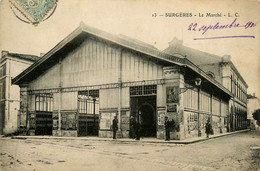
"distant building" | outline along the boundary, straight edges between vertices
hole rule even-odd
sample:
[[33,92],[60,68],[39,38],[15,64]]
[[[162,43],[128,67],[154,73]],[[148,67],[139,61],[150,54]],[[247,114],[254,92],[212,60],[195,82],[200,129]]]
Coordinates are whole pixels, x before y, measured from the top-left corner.
[[116,36],[100,30],[81,24],[78,28],[47,53],[39,60],[13,79],[13,83],[19,85],[21,89],[21,123],[27,126],[30,135],[79,136],[89,136],[112,137],[112,131],[111,126],[113,117],[118,116],[118,137],[131,137],[130,132],[134,131],[130,125],[130,118],[134,118],[136,122],[140,123],[142,137],[148,137],[165,138],[164,118],[168,117],[172,124],[171,139],[183,139],[200,136],[205,136],[205,125],[208,119],[214,122],[213,127],[215,134],[227,132],[229,123],[228,116],[228,103],[232,95],[229,90],[189,60],[178,55],[170,55],[160,51],[151,45],[123,36]]
[[256,94],[250,95],[250,93],[247,97],[248,114],[247,119],[248,117],[250,128],[253,129],[259,129],[259,126],[257,124],[255,119],[254,119],[252,114],[258,109],[260,109],[260,102],[259,98],[254,95]]
[[38,59],[38,57],[33,55],[29,55],[13,53],[9,53],[8,51],[2,51],[2,53],[0,59],[0,134],[6,133],[4,134],[6,134],[15,132],[20,125],[19,120],[20,122],[19,108],[20,110],[20,90],[19,86],[15,85],[11,85],[11,79],[18,75],[19,74],[34,62]]
[[[229,102],[229,112],[228,116],[229,130],[233,131],[247,128],[247,90],[248,86],[247,84],[237,69],[232,62],[230,56],[226,55],[222,57],[197,50],[187,47],[183,45],[181,40],[174,38],[169,44],[168,48],[163,51],[168,54],[175,55],[180,54],[194,63],[211,77],[220,83],[232,93],[232,97]],[[214,91],[213,94],[217,94]]]

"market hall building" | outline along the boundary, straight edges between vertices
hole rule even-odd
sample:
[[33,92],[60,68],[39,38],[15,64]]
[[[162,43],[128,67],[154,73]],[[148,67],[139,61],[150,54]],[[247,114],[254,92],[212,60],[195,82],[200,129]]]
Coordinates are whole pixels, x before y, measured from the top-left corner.
[[229,101],[232,95],[230,91],[182,55],[171,55],[162,52],[150,45],[121,35],[117,36],[87,26],[82,23],[78,28],[32,65],[13,79],[13,83],[19,85],[21,89],[21,105],[20,114],[27,118],[20,121],[26,125],[30,135],[77,136],[89,136],[112,137],[112,120],[115,115],[118,119],[118,137],[129,138],[131,130],[130,121],[131,116],[141,124],[141,137],[165,138],[164,120],[166,115],[174,123],[171,133],[171,139],[185,139],[190,137],[205,136],[205,126],[207,119],[211,121],[215,134],[227,132],[229,125]]

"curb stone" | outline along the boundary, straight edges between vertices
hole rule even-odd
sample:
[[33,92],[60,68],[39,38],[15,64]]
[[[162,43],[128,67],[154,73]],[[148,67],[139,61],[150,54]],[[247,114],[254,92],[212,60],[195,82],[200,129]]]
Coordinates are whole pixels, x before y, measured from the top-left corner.
[[[216,135],[214,137],[214,135],[208,138],[198,138],[182,140],[176,140],[166,141],[159,139],[142,139],[139,141],[137,141],[133,139],[120,139],[120,138],[115,140],[107,138],[103,138],[95,137],[96,138],[90,137],[63,137],[45,136],[13,136],[12,139],[45,139],[64,140],[73,140],[92,141],[103,141],[107,142],[108,141],[112,142],[113,141],[117,143],[119,142],[134,143],[147,143],[166,144],[188,144],[197,143],[202,141],[206,141],[208,140],[217,138],[231,135],[239,133],[246,132],[250,131],[250,129],[245,129],[247,130],[242,130],[234,132],[225,133]],[[3,135],[2,138],[3,140]],[[1,139],[1,135],[0,137]]]

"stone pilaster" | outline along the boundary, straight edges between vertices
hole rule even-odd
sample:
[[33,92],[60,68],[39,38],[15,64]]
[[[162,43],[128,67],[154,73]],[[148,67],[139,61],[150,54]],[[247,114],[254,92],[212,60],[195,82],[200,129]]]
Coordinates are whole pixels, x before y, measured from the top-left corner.
[[[183,98],[183,94],[180,93],[182,88],[184,87],[184,79],[183,75],[182,68],[178,66],[173,66],[171,67],[165,67],[163,68],[164,72],[165,83],[164,88],[165,89],[164,93],[164,98],[166,98],[166,104],[165,114],[169,119],[171,121],[175,123],[174,126],[171,131],[170,136],[171,134],[171,139],[183,139],[185,138],[184,131],[184,118]],[[165,131],[164,134],[165,136]]]
[[25,129],[25,127],[28,131],[29,129],[29,122],[28,105],[28,84],[22,84],[24,85],[20,85],[20,121],[19,119],[20,124],[18,125],[20,125],[20,129]]

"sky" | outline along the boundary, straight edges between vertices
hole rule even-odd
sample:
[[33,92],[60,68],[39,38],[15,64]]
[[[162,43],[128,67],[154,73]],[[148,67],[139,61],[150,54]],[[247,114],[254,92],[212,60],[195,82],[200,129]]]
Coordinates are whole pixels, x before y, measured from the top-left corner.
[[[168,43],[175,37],[183,41],[183,45],[220,56],[226,55],[230,55],[232,61],[248,85],[248,93],[255,93],[260,98],[260,60],[259,41],[260,31],[259,27],[260,15],[260,2],[255,0],[245,0],[241,1],[233,0],[220,0],[216,1],[196,0],[188,0],[184,1],[176,0],[137,0],[110,0],[104,1],[82,0],[61,0],[57,2],[57,7],[52,16],[37,26],[25,23],[16,18],[12,10],[8,0],[0,0],[0,50],[6,50],[10,52],[39,55],[47,52],[74,30],[78,27],[81,21],[88,25],[105,31],[114,34],[123,34],[150,44],[162,50],[168,47]],[[223,24],[230,24],[237,18],[236,23],[243,25],[251,21],[257,25],[248,28],[240,27],[217,30],[209,30],[204,34],[198,29],[204,26],[215,25],[216,23]],[[223,37],[224,36],[254,36],[254,38],[250,37],[243,37],[215,39],[195,40],[193,39],[198,38]],[[165,13],[175,13],[188,15],[192,14],[192,17],[165,17]],[[189,25],[197,23],[196,31],[189,30]],[[221,15],[221,17],[205,17],[206,13]],[[23,17],[18,11],[14,9],[15,13],[19,16]],[[233,16],[228,18],[228,13]],[[152,16],[156,13],[157,17]],[[198,17],[202,15],[203,13],[204,17]],[[237,17],[234,16],[237,12]]]

